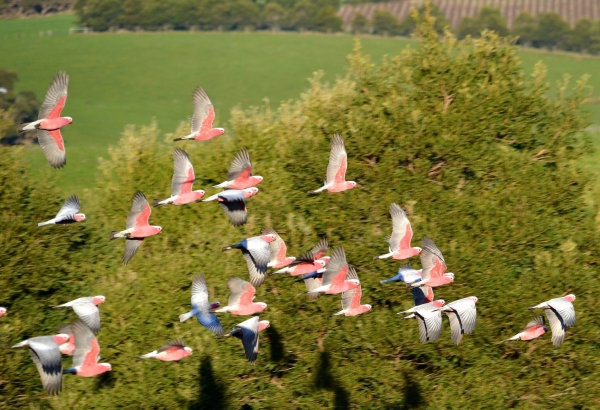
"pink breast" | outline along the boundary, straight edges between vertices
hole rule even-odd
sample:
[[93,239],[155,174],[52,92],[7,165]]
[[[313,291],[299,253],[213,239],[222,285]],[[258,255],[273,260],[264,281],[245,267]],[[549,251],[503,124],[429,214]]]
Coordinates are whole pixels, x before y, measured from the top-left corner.
[[44,119],[40,124],[40,128],[46,130],[55,130],[67,125],[71,123],[68,119],[61,117],[57,117],[59,118],[48,119]]
[[143,238],[155,235],[161,232],[157,229],[151,226],[142,226],[144,227],[139,227],[134,229],[130,236],[132,238]]

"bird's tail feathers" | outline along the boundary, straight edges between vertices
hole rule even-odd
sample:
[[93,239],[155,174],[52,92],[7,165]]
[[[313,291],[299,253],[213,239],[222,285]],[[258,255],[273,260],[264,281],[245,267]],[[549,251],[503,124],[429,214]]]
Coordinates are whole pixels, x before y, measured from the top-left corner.
[[47,225],[53,224],[53,221],[52,220],[48,220],[50,221],[41,222],[36,225],[39,227]]
[[28,345],[28,340],[24,340],[26,341],[23,341],[15,345],[11,346],[11,348],[17,348],[22,347]]
[[392,253],[388,253],[386,254],[385,254],[373,257],[373,260],[384,259],[386,259],[392,256],[394,254]]
[[125,237],[125,235],[121,233],[123,232],[121,231],[112,231],[110,235],[110,240],[112,240]]
[[193,133],[192,135],[184,136],[186,137],[181,137],[173,139],[173,141],[179,141],[184,140],[193,139]]
[[159,199],[154,199],[153,204],[154,207],[160,207],[169,204],[168,199],[169,198],[161,200]]
[[345,313],[342,309],[342,311],[340,311],[329,316],[332,317],[337,316],[339,315],[343,315]]
[[213,201],[218,199],[218,194],[214,194],[216,195],[213,195],[207,198],[202,200],[202,202],[206,202]]
[[186,321],[195,315],[195,313],[194,311],[190,311],[190,312],[183,314],[179,315],[179,319],[181,323],[182,322]]
[[25,132],[34,130],[40,127],[41,121],[42,120],[37,120],[37,121],[26,123],[22,123],[18,126],[17,130],[20,134]]
[[226,181],[222,183],[217,185],[213,186],[213,188],[225,188],[229,186],[229,181]]
[[142,359],[146,358],[150,358],[154,357],[159,353],[156,350],[154,351],[149,353],[138,357]]

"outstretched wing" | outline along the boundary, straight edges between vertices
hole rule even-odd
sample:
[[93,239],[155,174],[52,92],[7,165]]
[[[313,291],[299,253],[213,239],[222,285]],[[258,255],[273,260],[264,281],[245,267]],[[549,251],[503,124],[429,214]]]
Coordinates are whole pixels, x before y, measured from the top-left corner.
[[58,129],[50,131],[38,129],[37,132],[38,141],[47,160],[53,168],[62,168],[66,163],[66,153],[63,139],[60,130]]
[[175,348],[180,349],[185,347],[185,345],[182,339],[174,339],[176,340],[171,340],[167,342],[167,343],[157,350],[157,353],[162,353],[160,352],[166,351],[172,348]]
[[419,339],[421,343],[425,343],[428,341],[434,341],[438,340],[441,334],[442,322],[441,312],[439,311],[432,312],[428,311],[425,312],[417,310],[416,316],[418,320],[419,326]]
[[197,87],[193,93],[193,98],[194,112],[191,121],[191,128],[192,134],[201,130],[204,131],[211,128],[215,117],[214,108],[208,96],[202,87]]
[[149,225],[149,218],[151,214],[151,209],[149,204],[144,194],[140,190],[132,197],[132,203],[128,217],[126,223],[126,228],[129,229],[131,228]]
[[427,286],[421,286],[423,287],[411,288],[411,292],[413,296],[414,305],[417,306],[427,303],[433,302],[434,294],[432,288]]
[[134,239],[126,238],[124,255],[122,260],[124,265],[127,265],[136,253],[139,248],[143,242],[143,238],[141,239]]
[[222,208],[230,220],[231,225],[235,227],[244,225],[247,221],[247,212],[244,199],[239,201],[235,201],[219,202],[220,207]]
[[327,266],[327,270],[323,275],[323,285],[327,285],[331,284],[335,281],[337,283],[343,282],[346,278],[348,271],[348,265],[346,259],[345,252],[343,247],[338,247],[333,249],[331,258]]
[[42,383],[45,390],[48,394],[53,395],[61,391],[62,387],[62,373],[61,354],[58,344],[54,341],[52,335],[30,339],[29,344],[30,349],[29,353],[41,377]]
[[252,303],[253,298],[255,294],[255,289],[249,282],[245,281],[237,277],[233,277],[235,278],[231,278],[227,281],[227,285],[231,292],[230,297],[228,301],[228,305],[231,306],[239,304],[240,305],[248,305]]
[[345,175],[347,167],[347,155],[343,139],[340,134],[334,134],[331,144],[331,148],[329,162],[327,169],[327,183],[343,183],[345,180]]
[[244,249],[242,249],[243,256],[246,261],[248,268],[250,278],[250,282],[254,287],[258,287],[262,285],[266,278],[266,272],[267,268],[265,264],[265,266],[258,266],[250,253],[249,253]]
[[442,275],[446,270],[446,265],[444,259],[440,250],[431,239],[425,237],[422,241],[422,251],[420,255],[420,259],[422,264],[422,280],[428,280],[432,277],[442,276]]
[[187,153],[178,148],[173,151],[174,163],[174,172],[171,186],[172,196],[180,195],[191,192],[193,183],[195,180],[195,176],[193,166]]
[[[342,309],[346,310],[350,308],[356,308],[360,306],[361,291],[361,287],[360,285],[357,287],[342,293]],[[356,270],[353,266],[349,266],[348,272],[345,279],[359,279]]]
[[68,91],[69,76],[64,72],[59,72],[53,79],[51,84],[47,92],[43,103],[39,112],[38,119],[50,118],[50,119],[59,117],[62,110],[65,107]]
[[77,303],[73,305],[73,310],[86,325],[95,333],[99,332],[101,327],[100,316],[98,307],[91,302],[84,302],[82,303]]
[[56,216],[57,219],[61,219],[67,217],[71,217],[75,214],[78,213],[81,207],[78,196],[76,195],[72,195],[68,197],[64,204],[59,211]]
[[82,366],[92,366],[97,363],[100,350],[98,342],[91,329],[81,320],[77,320],[72,323],[72,327],[75,338],[75,351],[73,357],[73,367]]
[[259,339],[258,332],[258,326],[259,320],[258,316],[256,316],[243,322],[237,325],[236,328],[239,328],[242,332],[242,337],[241,337],[245,352],[246,357],[249,363],[253,364],[256,360],[258,352],[258,343]]
[[392,234],[389,240],[390,250],[394,252],[400,249],[409,249],[413,234],[411,226],[407,216],[403,209],[393,202],[390,208],[390,212],[392,219],[393,227]]
[[246,149],[242,149],[236,153],[230,165],[227,177],[227,181],[232,181],[238,178],[243,179],[249,178],[251,176],[252,168],[252,163],[251,163],[248,151]]

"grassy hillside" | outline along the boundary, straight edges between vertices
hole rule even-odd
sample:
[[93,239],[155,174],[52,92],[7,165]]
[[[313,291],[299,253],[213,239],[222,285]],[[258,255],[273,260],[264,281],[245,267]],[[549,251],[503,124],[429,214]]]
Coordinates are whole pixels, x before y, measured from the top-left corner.
[[[343,74],[352,41],[350,36],[304,35],[293,33],[191,33],[187,32],[76,36],[67,36],[68,28],[74,21],[74,15],[59,15],[46,18],[0,21],[0,51],[2,68],[17,71],[20,77],[18,90],[34,90],[41,100],[53,75],[60,70],[66,70],[71,76],[70,96],[64,114],[74,117],[74,124],[64,131],[68,152],[68,166],[58,172],[58,185],[70,192],[93,185],[98,157],[106,157],[108,146],[117,142],[126,124],[147,124],[154,118],[162,132],[171,132],[191,115],[191,91],[198,85],[205,87],[216,108],[218,125],[227,128],[231,109],[239,104],[244,108],[254,105],[261,105],[264,98],[269,98],[273,105],[296,96],[308,86],[307,78],[316,70],[324,70],[326,82]],[[542,59],[548,68],[548,80],[553,86],[566,72],[576,78],[586,73],[600,72],[600,59],[595,58],[522,51],[525,72],[531,72],[535,63]],[[366,37],[362,41],[365,50],[378,62],[384,54],[395,55],[411,43],[405,40]],[[39,147],[30,147],[28,155],[29,162],[43,173],[49,171]],[[594,123],[600,123],[600,104],[586,106],[592,111]],[[600,96],[600,76],[591,76],[590,85],[596,85],[594,95]],[[53,36],[38,36],[41,30],[53,30]]]

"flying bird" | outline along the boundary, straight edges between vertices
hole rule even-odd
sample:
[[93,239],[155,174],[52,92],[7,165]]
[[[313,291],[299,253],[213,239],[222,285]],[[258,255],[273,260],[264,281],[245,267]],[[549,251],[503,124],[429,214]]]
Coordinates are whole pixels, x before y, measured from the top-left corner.
[[258,188],[253,187],[240,190],[225,190],[202,201],[205,202],[217,200],[220,206],[228,216],[232,225],[235,227],[244,225],[247,221],[247,211],[245,203],[245,200],[255,195],[259,192]]
[[438,287],[453,282],[454,278],[454,273],[446,273],[447,268],[442,253],[432,240],[426,237],[422,239],[422,251],[420,255],[420,258],[422,266],[422,280],[406,285],[409,287],[416,287],[423,286]]
[[170,341],[157,350],[144,355],[140,356],[140,358],[154,358],[161,361],[173,361],[178,362],[184,358],[190,356],[193,350],[189,347],[185,347],[185,345],[182,339],[178,339]]
[[236,277],[227,280],[227,285],[231,292],[227,306],[213,310],[215,313],[228,312],[235,315],[251,315],[262,312],[267,308],[267,304],[263,302],[253,302],[255,295],[255,288],[248,282]]
[[546,316],[548,319],[552,333],[552,341],[555,346],[560,346],[564,341],[566,329],[575,325],[576,320],[576,316],[573,304],[572,302],[576,299],[575,295],[570,294],[563,297],[555,298],[531,307],[529,309],[541,308],[545,309]]
[[178,148],[173,151],[174,165],[174,172],[171,185],[172,196],[163,200],[154,200],[154,206],[158,207],[169,204],[178,205],[183,205],[200,201],[205,193],[202,189],[193,191],[192,187],[195,180],[195,176],[193,166],[187,153]]
[[272,274],[288,273],[292,276],[296,276],[309,274],[325,267],[329,259],[323,255],[328,251],[328,242],[327,238],[322,238],[311,250],[303,254],[286,267],[275,272]]
[[324,273],[322,278],[323,282],[321,286],[311,290],[307,293],[316,293],[321,292],[327,294],[336,294],[345,292],[360,286],[360,281],[356,278],[347,278],[349,268],[346,259],[345,252],[343,247],[340,247],[333,249],[331,258],[327,266],[326,272]]
[[2,317],[6,315],[7,313],[7,309],[3,307],[0,307],[0,317]]
[[422,280],[422,269],[418,270],[412,268],[411,264],[407,264],[400,267],[397,274],[391,278],[384,280],[380,281],[381,284],[396,282],[403,282],[409,284],[419,282]]
[[313,290],[323,285],[322,275],[326,272],[326,268],[321,268],[321,269],[305,275],[300,278],[295,280],[295,282],[303,281],[305,284],[307,290],[307,294],[310,299],[316,299],[321,296],[321,293],[309,293]]
[[357,184],[353,181],[346,181],[345,176],[347,168],[347,155],[343,139],[340,134],[334,134],[331,144],[331,148],[329,162],[327,169],[326,181],[322,187],[316,190],[308,192],[311,194],[315,194],[326,190],[331,193],[340,192],[354,188]]
[[413,234],[412,228],[407,216],[400,206],[392,202],[389,212],[391,213],[393,227],[391,236],[386,239],[389,244],[389,253],[374,257],[373,260],[390,258],[398,260],[408,259],[419,254],[422,249],[418,247],[411,247],[411,242]]
[[[351,289],[342,293],[342,310],[332,315],[333,316],[339,315],[350,316],[356,316],[371,310],[372,306],[368,304],[361,305],[360,301],[361,297],[361,286],[360,284],[355,288]],[[348,270],[347,279],[354,279],[358,280],[358,276],[356,270],[353,266],[350,266]]]
[[259,329],[259,316],[255,316],[235,326],[232,331],[225,336],[233,336],[238,338],[241,340],[244,347],[246,357],[249,363],[254,364],[258,355]]
[[61,354],[59,346],[69,340],[69,335],[65,334],[57,334],[52,336],[42,336],[31,338],[15,345],[12,348],[24,347],[25,346],[29,347],[29,353],[41,377],[43,387],[48,394],[53,395],[61,391],[62,387],[62,373]]
[[547,327],[545,326],[545,322],[543,316],[538,316],[528,323],[524,329],[519,333],[512,337],[502,341],[508,341],[517,340],[528,341],[537,338],[541,336],[547,332]]
[[194,113],[191,119],[191,134],[180,138],[175,138],[174,141],[185,140],[189,140],[204,141],[209,140],[221,135],[226,131],[222,128],[213,128],[213,124],[215,116],[214,108],[209,98],[203,88],[197,87],[194,91],[192,96],[193,96]]
[[143,242],[144,238],[161,233],[163,227],[149,225],[149,218],[151,214],[151,208],[145,196],[142,192],[138,191],[133,197],[130,212],[126,221],[126,230],[122,231],[111,231],[110,240],[121,238],[126,238],[125,250],[123,258],[123,264],[127,264],[133,257]]
[[276,239],[275,235],[271,233],[267,233],[262,235],[245,239],[233,245],[223,247],[222,251],[225,251],[233,249],[240,249],[247,264],[250,276],[250,282],[253,286],[258,287],[264,283],[266,270],[270,259],[270,247],[269,243],[274,241]]
[[464,334],[471,334],[474,330],[476,323],[476,304],[479,298],[472,296],[449,303],[438,310],[445,312],[448,317],[450,324],[452,341],[457,345],[460,343]]
[[81,207],[78,196],[77,195],[69,196],[57,214],[54,218],[47,221],[38,223],[38,227],[53,224],[69,224],[83,221],[87,217],[82,213],[78,213]]
[[252,164],[250,160],[249,153],[245,148],[236,153],[230,165],[226,181],[218,185],[214,186],[214,188],[224,188],[238,190],[252,187],[262,182],[263,178],[262,176],[256,176],[252,175]]
[[100,318],[98,305],[105,301],[105,297],[101,295],[96,296],[79,298],[61,305],[54,306],[54,308],[69,307],[71,306],[80,319],[84,321],[94,333],[98,333],[100,330]]
[[82,377],[93,377],[112,370],[111,363],[98,363],[100,356],[100,347],[97,339],[92,331],[82,320],[78,319],[71,324],[75,337],[75,351],[73,355],[73,366],[63,371],[64,374],[71,374]]
[[191,300],[192,310],[189,312],[179,316],[180,321],[183,322],[194,316],[195,316],[200,324],[212,332],[217,335],[222,335],[224,331],[217,317],[214,313],[211,313],[211,309],[218,308],[221,303],[215,302],[211,305],[208,300],[208,292],[205,278],[203,274],[198,274],[193,278],[192,285],[192,295]]
[[57,329],[57,333],[61,334],[65,334],[69,335],[69,339],[60,345],[59,347],[61,354],[72,356],[75,350],[75,344],[74,333],[71,324],[66,324],[61,326]]
[[415,307],[397,314],[404,314],[411,313],[403,319],[417,319],[419,327],[419,341],[422,343],[438,340],[441,334],[442,324],[442,318],[441,313],[438,309],[444,306],[445,300],[434,300],[433,289],[429,287],[411,288]]
[[270,243],[270,260],[267,266],[275,269],[279,269],[287,266],[294,262],[297,259],[294,257],[286,257],[287,247],[285,243],[281,237],[277,233],[274,229],[270,228],[265,228],[261,231],[263,235],[269,234],[273,234],[275,236],[275,240]]
[[68,92],[69,76],[64,72],[59,72],[53,79],[39,112],[37,121],[20,124],[18,128],[19,133],[37,129],[37,137],[46,158],[52,167],[57,168],[63,167],[66,163],[66,153],[63,138],[59,129],[72,123],[73,119],[70,117],[61,117],[61,112],[65,106]]

